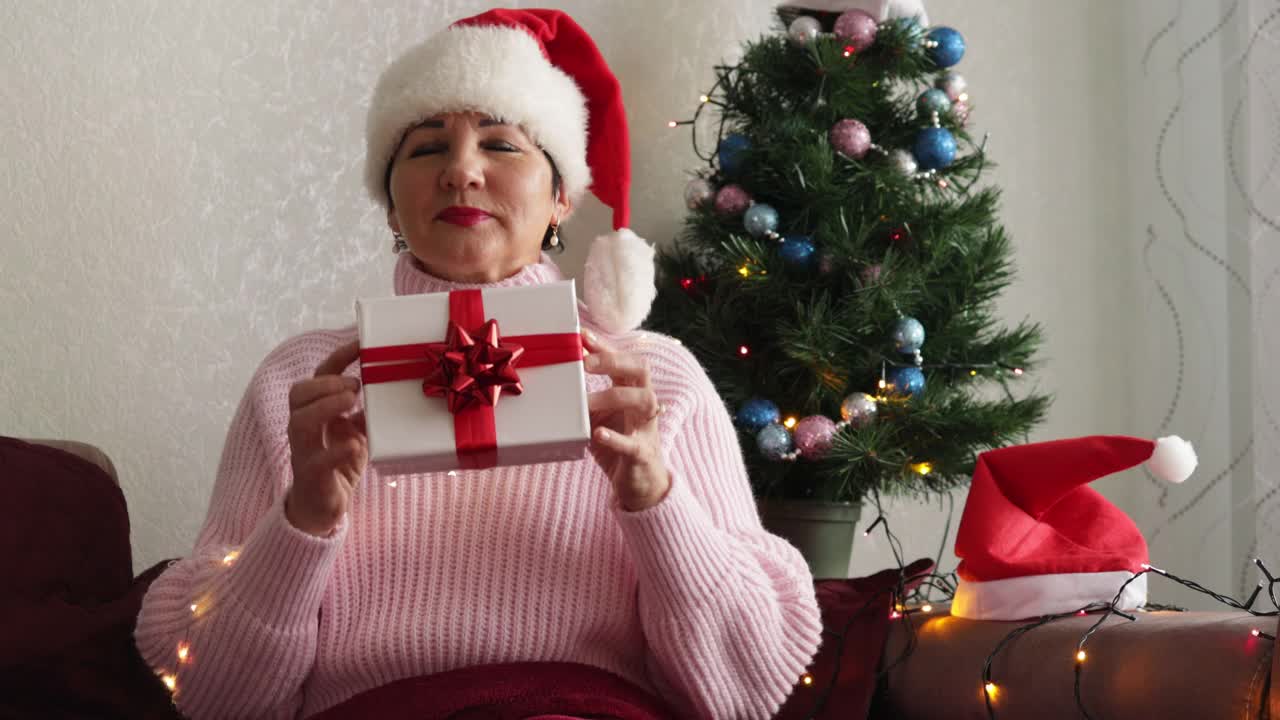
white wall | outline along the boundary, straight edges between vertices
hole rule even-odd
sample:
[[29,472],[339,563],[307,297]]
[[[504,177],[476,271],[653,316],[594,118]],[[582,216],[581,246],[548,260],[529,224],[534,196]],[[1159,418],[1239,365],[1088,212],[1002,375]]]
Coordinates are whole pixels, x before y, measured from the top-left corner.
[[[253,369],[272,346],[305,328],[350,324],[353,297],[389,292],[390,239],[382,217],[360,190],[364,108],[376,74],[397,53],[449,21],[490,7],[486,2],[279,3],[134,0],[121,3],[62,1],[0,3],[3,111],[0,115],[0,212],[6,231],[0,263],[0,434],[74,438],[98,444],[116,460],[130,507],[136,570],[188,551],[204,512],[227,422]],[[928,7],[934,22],[960,28],[970,46],[960,70],[969,79],[976,128],[992,132],[993,181],[1006,189],[1005,221],[1016,243],[1021,277],[1000,305],[1011,321],[1030,315],[1046,327],[1045,370],[1031,380],[1058,397],[1049,420],[1034,439],[1099,432],[1136,432],[1123,397],[1130,255],[1112,237],[1125,209],[1123,170],[1110,161],[1122,140],[1107,124],[1120,91],[1111,71],[1124,49],[1111,42],[1106,4],[934,0]],[[635,226],[653,240],[669,240],[679,228],[686,171],[697,166],[685,131],[667,131],[665,120],[688,115],[713,78],[711,65],[772,24],[772,2],[757,0],[559,2],[594,35],[626,88],[633,137]],[[896,502],[893,526],[912,557],[936,552],[945,513],[909,502]],[[564,265],[577,274],[587,236],[608,223],[603,209],[590,205],[574,219]],[[892,562],[878,535],[856,546],[854,571],[872,571]]]

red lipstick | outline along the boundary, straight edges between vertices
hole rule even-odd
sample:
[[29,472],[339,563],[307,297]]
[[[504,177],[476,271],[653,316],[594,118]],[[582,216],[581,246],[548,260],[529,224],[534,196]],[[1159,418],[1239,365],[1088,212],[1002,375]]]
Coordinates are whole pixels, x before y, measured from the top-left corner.
[[443,210],[437,215],[436,219],[453,224],[467,227],[475,225],[492,217],[489,213],[477,208],[462,206],[452,206]]

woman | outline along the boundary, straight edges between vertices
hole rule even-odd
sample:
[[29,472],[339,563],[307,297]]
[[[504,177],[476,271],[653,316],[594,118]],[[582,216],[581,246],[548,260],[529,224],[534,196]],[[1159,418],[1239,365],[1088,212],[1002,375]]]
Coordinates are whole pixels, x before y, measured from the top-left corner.
[[[192,717],[306,717],[392,681],[464,667],[514,661],[569,661],[606,669],[665,698],[683,717],[770,718],[816,652],[821,628],[811,577],[798,551],[760,527],[733,427],[723,404],[695,359],[668,337],[624,331],[638,324],[652,295],[651,253],[626,229],[629,164],[625,121],[616,81],[586,33],[559,11],[492,11],[460,22],[404,54],[380,78],[369,112],[366,183],[402,249],[393,280],[397,294],[527,285],[560,280],[559,271],[541,251],[558,245],[557,229],[587,187],[614,210],[615,234],[597,240],[588,263],[584,336],[592,432],[590,457],[574,462],[387,479],[369,467],[358,394],[355,329],[313,332],[291,339],[269,354],[253,378],[230,428],[206,522],[191,556],[173,565],[149,588],[135,638],[145,659],[172,686],[177,707]],[[649,280],[638,296],[622,287],[635,265],[648,262]]]

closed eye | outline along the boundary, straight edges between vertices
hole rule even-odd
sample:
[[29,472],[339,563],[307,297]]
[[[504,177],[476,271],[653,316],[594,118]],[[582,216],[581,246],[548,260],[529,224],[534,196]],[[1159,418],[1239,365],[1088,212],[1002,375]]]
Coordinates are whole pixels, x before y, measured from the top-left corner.
[[[441,145],[424,145],[416,147],[411,153],[409,157],[414,157],[437,154],[446,150],[447,148]],[[519,148],[505,141],[489,142],[484,147],[490,150],[502,152],[520,152]]]

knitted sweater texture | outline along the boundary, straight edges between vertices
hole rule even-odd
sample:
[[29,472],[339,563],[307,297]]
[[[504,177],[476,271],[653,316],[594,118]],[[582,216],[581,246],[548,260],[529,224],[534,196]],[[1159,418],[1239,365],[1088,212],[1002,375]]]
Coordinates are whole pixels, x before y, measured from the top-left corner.
[[[615,501],[609,479],[589,456],[580,461],[386,478],[370,467],[353,495],[348,513],[332,536],[320,539],[292,528],[281,508],[291,477],[287,427],[289,389],[338,346],[355,338],[355,328],[310,332],[288,340],[268,355],[250,382],[229,429],[205,521],[190,555],[172,564],[148,589],[138,620],[135,643],[153,670],[172,679],[176,707],[191,718],[299,718],[322,711],[366,690],[401,679],[473,665],[517,661],[573,661],[605,668],[661,695],[687,718],[769,718],[779,708],[817,650],[822,629],[811,576],[797,549],[761,528],[731,418],[701,366],[676,340],[644,331],[613,336],[597,331],[584,311],[582,321],[618,349],[638,353],[650,366],[653,388],[666,408],[658,422],[673,486],[661,503],[640,512],[627,512]],[[439,292],[468,287],[510,287],[561,280],[560,272],[548,258],[497,284],[480,286],[448,282],[425,273],[406,252],[396,264],[396,294]],[[589,392],[608,388],[608,378],[588,376]]]

